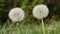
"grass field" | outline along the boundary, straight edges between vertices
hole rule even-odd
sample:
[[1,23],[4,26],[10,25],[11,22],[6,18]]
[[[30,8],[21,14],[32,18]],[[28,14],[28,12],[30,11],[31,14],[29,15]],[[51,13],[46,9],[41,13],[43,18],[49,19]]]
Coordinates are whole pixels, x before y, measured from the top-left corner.
[[[22,24],[18,25],[20,24],[14,26],[11,24],[12,25],[7,25],[5,24],[1,29],[1,25],[0,28],[0,34],[43,34],[42,28],[40,23],[40,25],[34,24],[28,24],[24,25]],[[45,24],[45,34],[60,34],[60,21],[54,21],[50,24]]]

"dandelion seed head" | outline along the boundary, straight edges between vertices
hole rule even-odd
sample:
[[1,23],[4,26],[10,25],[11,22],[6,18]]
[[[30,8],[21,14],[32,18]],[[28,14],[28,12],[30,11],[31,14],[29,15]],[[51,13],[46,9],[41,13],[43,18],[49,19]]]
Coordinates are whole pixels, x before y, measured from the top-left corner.
[[38,5],[34,7],[32,13],[33,11],[33,16],[38,19],[41,19],[47,17],[47,16],[49,12],[48,7],[46,5],[40,4],[42,5]]
[[21,8],[15,8],[11,9],[9,13],[9,17],[12,21],[16,22],[17,21],[22,21],[24,18],[25,13],[24,12]]

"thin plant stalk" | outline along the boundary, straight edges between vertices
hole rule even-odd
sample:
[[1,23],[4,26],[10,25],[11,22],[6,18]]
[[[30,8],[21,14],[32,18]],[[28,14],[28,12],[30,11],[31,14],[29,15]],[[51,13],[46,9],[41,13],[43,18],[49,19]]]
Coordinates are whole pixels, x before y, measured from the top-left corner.
[[45,30],[43,20],[42,18],[42,26],[43,34],[45,34]]
[[56,34],[57,27],[57,23],[55,23],[55,25],[54,34]]

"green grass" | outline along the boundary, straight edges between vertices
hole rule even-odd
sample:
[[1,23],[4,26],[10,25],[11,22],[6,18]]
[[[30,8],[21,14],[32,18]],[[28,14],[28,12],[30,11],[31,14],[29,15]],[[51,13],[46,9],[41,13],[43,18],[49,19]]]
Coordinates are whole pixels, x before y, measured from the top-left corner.
[[[16,26],[11,25],[7,25],[7,26],[5,25],[1,28],[0,26],[0,34],[43,34],[43,32],[41,24],[40,25],[34,24],[27,24],[25,25],[22,24],[18,25],[14,25]],[[53,23],[49,24],[45,24],[45,34],[60,34],[60,21],[53,21]]]

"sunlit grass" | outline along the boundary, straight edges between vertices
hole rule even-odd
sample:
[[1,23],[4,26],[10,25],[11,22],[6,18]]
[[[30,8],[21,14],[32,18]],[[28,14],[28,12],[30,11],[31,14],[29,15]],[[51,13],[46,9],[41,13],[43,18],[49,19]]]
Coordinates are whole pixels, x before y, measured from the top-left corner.
[[[0,34],[43,34],[42,26],[40,25],[34,24],[30,24],[22,25],[24,24],[16,25],[14,26],[10,24],[11,25],[6,25],[6,24],[1,28],[0,29]],[[53,21],[53,23],[49,24],[45,24],[45,34],[60,34],[60,21]]]

